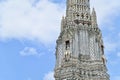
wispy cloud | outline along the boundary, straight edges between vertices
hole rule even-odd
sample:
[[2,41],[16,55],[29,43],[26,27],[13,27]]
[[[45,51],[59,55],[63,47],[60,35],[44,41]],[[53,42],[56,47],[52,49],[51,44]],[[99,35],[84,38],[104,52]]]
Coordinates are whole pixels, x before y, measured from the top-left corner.
[[[37,3],[33,0],[23,0],[25,1],[19,0],[5,0],[7,1],[0,2],[0,38],[4,40],[5,39],[21,39],[36,40],[44,44],[53,43],[51,42],[55,41],[57,36],[58,36],[60,29],[60,20],[63,14],[65,14],[65,5],[63,8],[63,6],[65,3],[58,4],[54,3],[49,0],[39,0]],[[106,22],[109,24],[111,24],[112,18],[116,16],[120,10],[119,0],[105,0],[107,1],[101,0],[91,0],[92,5],[91,3],[92,8],[94,6],[96,10],[98,18],[98,22],[101,24],[104,24],[102,23]],[[107,2],[107,6],[106,4]]]
[[30,0],[7,0],[3,2],[0,2],[0,38],[4,40],[5,39],[13,39],[11,38],[17,39],[21,39],[36,40],[45,44],[48,43],[52,43],[50,42],[54,41],[57,36],[59,32],[60,24],[60,20],[62,16],[64,13],[64,7],[61,6],[63,5],[53,3],[48,0],[39,0],[33,7],[34,2]]
[[33,80],[30,78],[26,79],[29,80]]
[[21,52],[20,50],[20,55],[23,56],[41,56],[42,54],[38,52],[36,48],[30,47],[25,47]]
[[119,53],[118,51],[117,56],[120,57],[120,52]]
[[105,49],[107,53],[111,52],[116,51],[118,46],[120,45],[116,42],[111,41],[110,37],[109,39],[105,39],[104,41],[105,45]]
[[54,77],[54,72],[49,72],[46,74],[45,75],[43,79],[44,80],[55,80]]
[[114,76],[112,80],[120,80],[120,76]]
[[99,24],[106,24],[104,23],[111,24],[112,23],[112,19],[117,16],[119,15],[120,9],[120,3],[119,5],[120,1],[120,0],[91,0],[91,7],[95,7],[95,8],[97,12],[98,20]]
[[120,33],[118,33],[119,39],[120,37]]

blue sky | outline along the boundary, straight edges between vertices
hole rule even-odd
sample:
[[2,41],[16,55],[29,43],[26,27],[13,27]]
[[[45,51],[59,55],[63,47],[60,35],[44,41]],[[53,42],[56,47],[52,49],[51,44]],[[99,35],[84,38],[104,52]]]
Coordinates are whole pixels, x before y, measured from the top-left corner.
[[[53,77],[53,73],[55,62],[55,46],[56,42],[55,42],[59,34],[60,30],[60,21],[62,16],[65,15],[65,0],[0,0],[0,80],[54,80]],[[102,30],[105,47],[105,53],[108,61],[107,62],[108,69],[110,76],[111,80],[120,80],[120,50],[120,29],[119,31],[120,25],[120,1],[118,0],[91,0],[91,8],[95,7],[98,18],[98,23],[101,30]]]

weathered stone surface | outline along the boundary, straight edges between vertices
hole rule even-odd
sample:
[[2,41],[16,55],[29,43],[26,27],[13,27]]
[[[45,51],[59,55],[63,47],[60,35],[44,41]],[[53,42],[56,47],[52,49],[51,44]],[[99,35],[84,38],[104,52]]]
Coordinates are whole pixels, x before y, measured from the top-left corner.
[[90,13],[90,0],[67,0],[67,5],[66,16],[62,18],[61,25],[61,32],[57,40],[56,53],[56,58],[55,75],[54,73],[55,80],[109,80],[109,75],[107,74],[106,61],[104,54],[104,46],[100,29],[98,28],[96,14],[94,8],[92,13]]

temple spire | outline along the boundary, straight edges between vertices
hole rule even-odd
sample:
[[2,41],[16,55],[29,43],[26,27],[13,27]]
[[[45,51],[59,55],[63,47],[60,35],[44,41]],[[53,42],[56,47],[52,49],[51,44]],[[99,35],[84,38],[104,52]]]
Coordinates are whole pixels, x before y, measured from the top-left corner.
[[63,31],[65,24],[65,18],[66,17],[62,16],[61,25],[61,31]]
[[61,25],[61,32],[56,42],[56,61],[55,70],[54,74],[55,80],[109,80],[109,76],[107,72],[106,63],[106,59],[104,53],[104,48],[101,31],[97,25],[97,18],[96,13],[94,7],[92,12],[90,12],[90,4],[89,6],[90,0],[67,0],[67,7],[66,14],[63,18],[62,16]]
[[95,9],[93,7],[92,14],[92,25],[93,27],[97,27],[98,26],[97,23],[97,18]]
[[[73,19],[77,17],[78,18],[80,19],[82,16],[80,16],[84,13],[85,14],[89,14],[90,12],[90,1],[88,0],[67,0],[67,5],[66,16],[70,18],[68,19]],[[79,16],[78,17],[78,15],[79,15]]]

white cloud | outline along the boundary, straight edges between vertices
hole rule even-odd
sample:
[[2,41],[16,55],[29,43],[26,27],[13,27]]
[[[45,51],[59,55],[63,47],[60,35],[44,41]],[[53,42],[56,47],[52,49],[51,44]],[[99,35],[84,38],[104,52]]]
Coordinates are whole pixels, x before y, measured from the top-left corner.
[[[105,48],[105,54],[106,52],[108,56],[109,55],[110,57],[110,55],[120,56],[119,52],[117,51],[120,51],[119,46],[120,48],[120,41],[118,37],[119,36],[113,36],[115,37],[111,36],[105,36],[104,40]],[[117,35],[117,34],[116,33],[116,35]],[[116,38],[118,39],[115,39]],[[113,54],[113,53],[114,53],[115,54]],[[111,54],[111,53],[112,53],[112,54]]]
[[25,47],[21,52],[20,50],[20,55],[23,56],[33,56],[37,55],[40,56],[40,55],[37,50],[37,49],[30,47]]
[[118,45],[117,44],[117,43],[105,41],[105,48],[107,52],[117,51],[116,50]]
[[55,38],[59,32],[60,26],[60,21],[61,17],[64,13],[64,8],[58,4],[53,3],[47,0],[41,0],[33,6],[33,1],[27,0],[7,0],[7,1],[0,3],[0,39],[9,39],[13,38],[18,39],[24,39],[35,40],[39,41],[43,43],[50,43],[50,42],[55,40]]
[[30,78],[26,79],[29,80],[33,80]]
[[[34,4],[34,0],[5,0],[7,1],[0,2],[0,39],[4,40],[7,39],[24,39],[33,40],[41,42],[45,44],[52,43],[56,38],[57,37],[60,30],[60,20],[63,14],[65,14],[65,5],[63,8],[63,4],[58,4],[51,2],[48,0],[41,0],[38,2]],[[90,6],[95,6],[98,18],[99,23],[101,24],[104,22],[108,21],[110,25],[109,19],[111,22],[113,16],[117,15],[120,9],[120,4],[119,6],[120,1],[118,0],[91,0],[92,5]],[[106,4],[107,2],[107,6]]]
[[118,51],[117,56],[120,57],[120,52],[119,53]]
[[50,72],[48,73],[44,76],[43,80],[55,80],[54,77],[54,72]]
[[99,24],[108,23],[109,24],[113,23],[112,20],[112,19],[118,15],[119,15],[120,9],[120,3],[119,5],[120,1],[120,0],[91,0],[91,7],[93,7],[94,6],[96,10],[97,15]]
[[120,37],[120,33],[118,33],[118,37]]
[[120,76],[116,76],[112,78],[114,79],[112,80],[120,80]]
[[105,37],[104,40],[105,46],[105,50],[108,52],[106,53],[112,52],[117,50],[115,49],[117,49],[119,45],[118,42],[110,41],[112,40],[111,37]]

